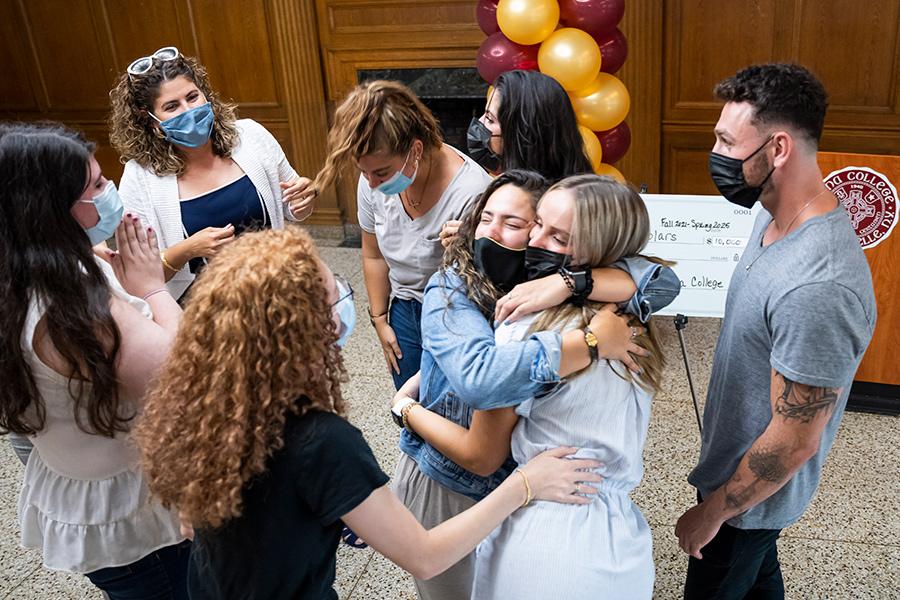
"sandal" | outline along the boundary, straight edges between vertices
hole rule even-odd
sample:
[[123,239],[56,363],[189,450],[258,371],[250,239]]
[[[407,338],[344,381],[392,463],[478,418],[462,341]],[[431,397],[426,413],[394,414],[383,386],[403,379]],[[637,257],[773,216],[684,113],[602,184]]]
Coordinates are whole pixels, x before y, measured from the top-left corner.
[[341,535],[342,541],[349,546],[356,549],[364,549],[368,547],[364,540],[355,534],[350,528],[345,525],[342,530]]

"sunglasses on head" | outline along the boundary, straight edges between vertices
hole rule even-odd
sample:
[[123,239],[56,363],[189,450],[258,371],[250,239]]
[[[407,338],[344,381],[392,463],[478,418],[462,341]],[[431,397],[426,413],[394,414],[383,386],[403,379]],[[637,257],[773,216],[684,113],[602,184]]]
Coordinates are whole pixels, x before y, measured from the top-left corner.
[[173,46],[160,48],[150,56],[141,57],[135,60],[128,66],[127,73],[131,76],[140,76],[145,74],[153,68],[155,60],[161,62],[168,62],[177,59],[180,55],[179,50]]

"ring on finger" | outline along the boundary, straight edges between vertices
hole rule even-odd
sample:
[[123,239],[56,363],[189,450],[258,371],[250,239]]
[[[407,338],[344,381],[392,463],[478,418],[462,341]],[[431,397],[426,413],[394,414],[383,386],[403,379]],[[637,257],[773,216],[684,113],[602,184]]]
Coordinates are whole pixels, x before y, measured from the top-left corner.
[[637,336],[637,330],[635,327],[631,327],[631,337],[634,338]]

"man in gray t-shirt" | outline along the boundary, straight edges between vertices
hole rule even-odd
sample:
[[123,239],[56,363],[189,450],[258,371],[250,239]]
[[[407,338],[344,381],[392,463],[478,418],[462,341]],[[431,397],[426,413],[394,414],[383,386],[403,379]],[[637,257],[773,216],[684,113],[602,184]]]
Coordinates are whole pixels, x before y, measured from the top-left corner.
[[826,109],[825,91],[814,76],[800,66],[775,64],[750,67],[717,85],[716,95],[726,103],[716,127],[716,143],[709,161],[712,178],[727,200],[748,208],[759,198],[764,208],[731,280],[706,403],[700,460],[688,478],[702,500],[679,519],[675,531],[682,549],[690,555],[684,598],[784,598],[784,588],[775,544],[780,531],[800,518],[814,495],[825,459],[832,445],[856,370],[874,330],[876,309],[869,267],[845,211],[825,186],[815,158]]

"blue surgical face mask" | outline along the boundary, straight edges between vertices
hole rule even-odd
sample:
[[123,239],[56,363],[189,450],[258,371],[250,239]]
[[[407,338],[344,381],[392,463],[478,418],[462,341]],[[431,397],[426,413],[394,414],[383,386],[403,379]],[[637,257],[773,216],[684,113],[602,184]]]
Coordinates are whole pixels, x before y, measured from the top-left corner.
[[110,180],[102,193],[89,200],[78,200],[82,202],[88,202],[94,204],[100,218],[97,224],[85,230],[90,240],[92,247],[110,238],[121,221],[124,209],[115,184]]
[[375,188],[383,194],[387,196],[392,195],[399,194],[407,189],[414,181],[417,175],[418,163],[412,177],[406,176],[403,172],[407,165],[411,153],[410,149],[403,166],[390,178]]
[[354,328],[356,320],[355,306],[352,299],[352,292],[347,285],[336,279],[336,283],[340,299],[333,307],[339,318],[341,327],[340,328],[339,338],[336,343],[339,347],[343,347],[349,338]]
[[190,148],[196,148],[205,144],[209,139],[214,119],[211,105],[208,101],[206,104],[193,108],[164,121],[160,121],[153,113],[149,112],[150,116],[159,122],[162,129],[166,135],[166,139],[175,144]]

